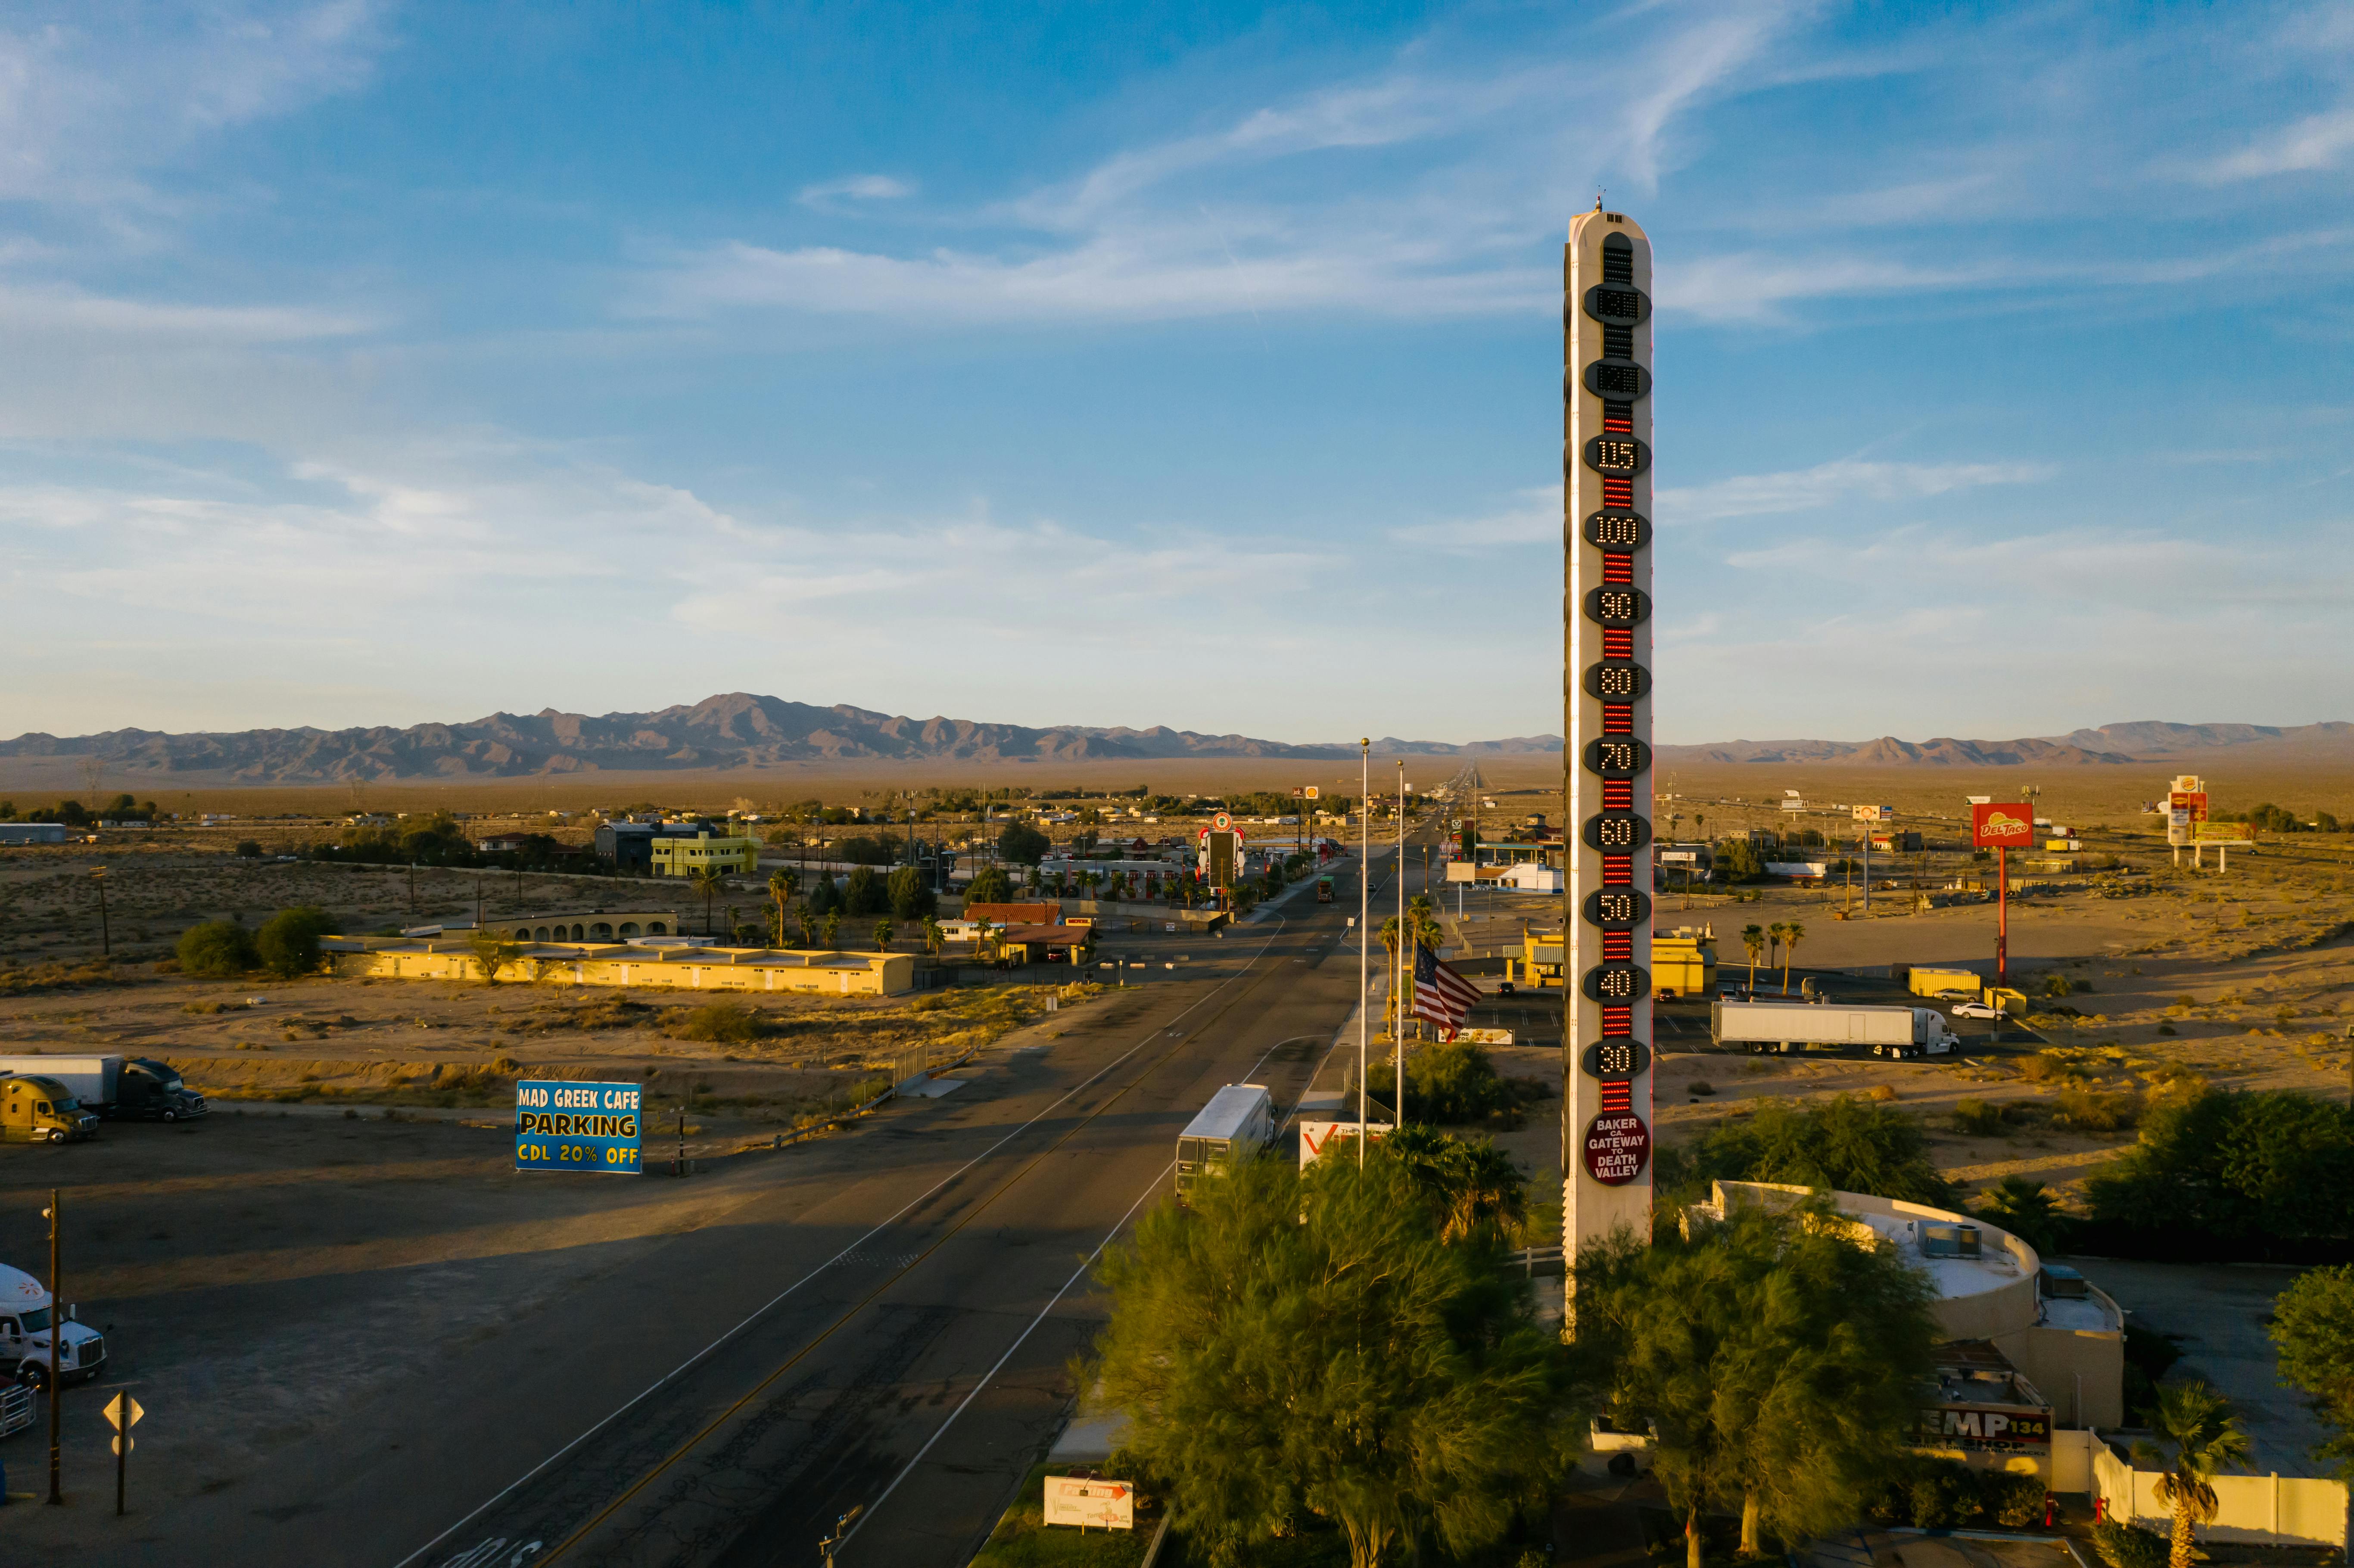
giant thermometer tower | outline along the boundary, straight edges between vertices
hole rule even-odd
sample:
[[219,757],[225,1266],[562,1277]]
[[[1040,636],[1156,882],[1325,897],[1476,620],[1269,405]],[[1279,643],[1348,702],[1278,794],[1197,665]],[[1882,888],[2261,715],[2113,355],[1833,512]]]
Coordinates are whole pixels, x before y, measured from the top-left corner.
[[1564,1239],[1569,1254],[1623,1227],[1649,1241],[1652,1192],[1651,915],[1651,248],[1639,226],[1600,207],[1573,221],[1564,257],[1564,641],[1566,883],[1564,994]]

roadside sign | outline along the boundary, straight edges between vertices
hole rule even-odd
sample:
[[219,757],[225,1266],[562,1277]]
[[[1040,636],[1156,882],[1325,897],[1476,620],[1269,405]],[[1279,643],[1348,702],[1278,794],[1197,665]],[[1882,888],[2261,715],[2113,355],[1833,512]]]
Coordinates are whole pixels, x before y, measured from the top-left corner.
[[2192,824],[2192,842],[2199,844],[2252,844],[2255,835],[2248,823],[2197,821]]
[[1310,785],[1306,787],[1304,792],[1305,798],[1310,800],[1315,800],[1320,799],[1320,786]]
[[134,1425],[143,1417],[143,1408],[126,1392],[121,1392],[103,1407],[103,1413],[110,1425],[118,1429]]
[[[1311,1120],[1303,1118],[1299,1122],[1299,1161],[1302,1169],[1318,1160],[1327,1146],[1336,1139],[1353,1141],[1358,1134],[1360,1124],[1354,1121]],[[1370,1140],[1378,1141],[1392,1128],[1389,1124],[1370,1124]]]
[[2032,812],[2025,804],[1988,803],[1974,805],[1972,809],[1973,844],[1978,847],[2027,847],[2033,839]]
[[1129,1530],[1134,1529],[1134,1487],[1124,1481],[1066,1476],[1048,1476],[1044,1481],[1044,1524]]
[[1592,1179],[1607,1187],[1626,1184],[1639,1176],[1647,1165],[1651,1141],[1649,1127],[1633,1112],[1598,1115],[1590,1121],[1585,1134],[1583,1152],[1585,1168]]
[[517,1084],[515,1168],[526,1171],[563,1171],[636,1174],[640,1171],[642,1143],[640,1084],[525,1080]]
[[124,1457],[134,1447],[134,1440],[127,1435],[117,1433],[111,1437],[111,1452],[119,1457]]
[[1455,1039],[1459,1042],[1487,1045],[1512,1045],[1514,1037],[1511,1029],[1481,1027],[1466,1027],[1456,1032]]
[[1850,809],[1853,821],[1867,822],[1893,821],[1893,808],[1886,805],[1856,805]]

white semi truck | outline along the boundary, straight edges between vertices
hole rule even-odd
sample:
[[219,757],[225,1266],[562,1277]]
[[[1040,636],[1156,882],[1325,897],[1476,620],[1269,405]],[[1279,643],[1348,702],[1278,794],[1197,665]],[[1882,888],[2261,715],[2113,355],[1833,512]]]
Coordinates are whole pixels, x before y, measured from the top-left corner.
[[1898,1005],[1854,1005],[1718,1001],[1712,1005],[1712,1038],[1720,1045],[1744,1045],[1751,1054],[1784,1054],[1813,1046],[1840,1051],[1861,1048],[1876,1057],[1897,1058],[1951,1054],[1960,1043],[1936,1010]]
[[[46,1386],[52,1374],[52,1342],[60,1336],[54,1304],[48,1291],[32,1275],[0,1265],[0,1375],[11,1373],[21,1383]],[[70,1383],[95,1378],[104,1370],[107,1351],[101,1333],[72,1319],[70,1308],[62,1325],[62,1364],[55,1369],[60,1383]]]
[[160,1060],[94,1054],[72,1054],[0,1055],[0,1075],[42,1076],[60,1082],[84,1108],[107,1119],[155,1119],[175,1121],[205,1116],[208,1108],[203,1096],[188,1090],[179,1072]]
[[1274,1142],[1277,1131],[1270,1092],[1261,1085],[1229,1085],[1221,1088],[1185,1128],[1178,1139],[1174,1190],[1181,1202],[1199,1181],[1222,1175],[1235,1162],[1267,1148]]

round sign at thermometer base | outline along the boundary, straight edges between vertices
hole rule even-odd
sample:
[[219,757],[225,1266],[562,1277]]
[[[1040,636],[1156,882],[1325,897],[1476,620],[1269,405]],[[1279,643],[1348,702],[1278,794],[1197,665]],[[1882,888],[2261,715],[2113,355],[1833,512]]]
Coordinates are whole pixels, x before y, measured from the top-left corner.
[[1607,1186],[1623,1185],[1638,1178],[1647,1168],[1651,1142],[1650,1131],[1641,1118],[1630,1112],[1599,1114],[1589,1122],[1583,1141],[1583,1156],[1586,1171],[1596,1182]]

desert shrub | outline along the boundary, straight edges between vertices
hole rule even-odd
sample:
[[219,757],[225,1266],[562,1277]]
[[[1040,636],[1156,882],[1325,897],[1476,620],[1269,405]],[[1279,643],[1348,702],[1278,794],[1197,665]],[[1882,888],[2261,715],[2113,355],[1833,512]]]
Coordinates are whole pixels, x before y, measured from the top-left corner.
[[716,1002],[689,1010],[669,1022],[664,1032],[675,1038],[717,1044],[742,1044],[758,1039],[767,1033],[761,1014],[745,1003]]
[[263,846],[257,841],[249,839],[239,842],[235,848],[235,854],[241,858],[259,859],[263,853]]
[[2005,1127],[2005,1118],[1999,1108],[1980,1098],[1965,1098],[1956,1103],[1950,1118],[1955,1130],[1967,1136],[1987,1136],[1999,1133]]
[[1688,1093],[1694,1097],[1711,1097],[1716,1092],[1711,1083],[1705,1080],[1694,1080],[1688,1087]]
[[2152,1531],[2110,1519],[2105,1519],[2093,1525],[2093,1542],[2096,1552],[2108,1568],[2165,1568],[2170,1558],[2168,1542]]
[[1960,1461],[1921,1453],[1908,1453],[1887,1465],[1876,1491],[1867,1495],[1865,1512],[1878,1523],[1929,1529],[1966,1527],[1983,1523],[2000,1523],[2015,1529],[2041,1520],[2044,1489],[2041,1477],[1992,1470],[1973,1470]]
[[255,952],[262,965],[282,978],[294,978],[317,969],[320,959],[320,938],[330,931],[331,923],[323,909],[305,906],[281,911],[261,926],[254,938]]
[[181,935],[175,950],[184,973],[219,978],[242,974],[254,967],[259,958],[252,935],[234,920],[217,919],[196,925]]
[[1989,1471],[1980,1473],[1984,1505],[1997,1524],[2014,1530],[2040,1524],[2043,1516],[2046,1489],[2041,1475]]
[[2111,1131],[2134,1126],[2139,1110],[2133,1097],[2116,1094],[2099,1094],[2080,1090],[2067,1090],[2057,1097],[2055,1119],[2063,1119],[2072,1129],[2092,1131]]

